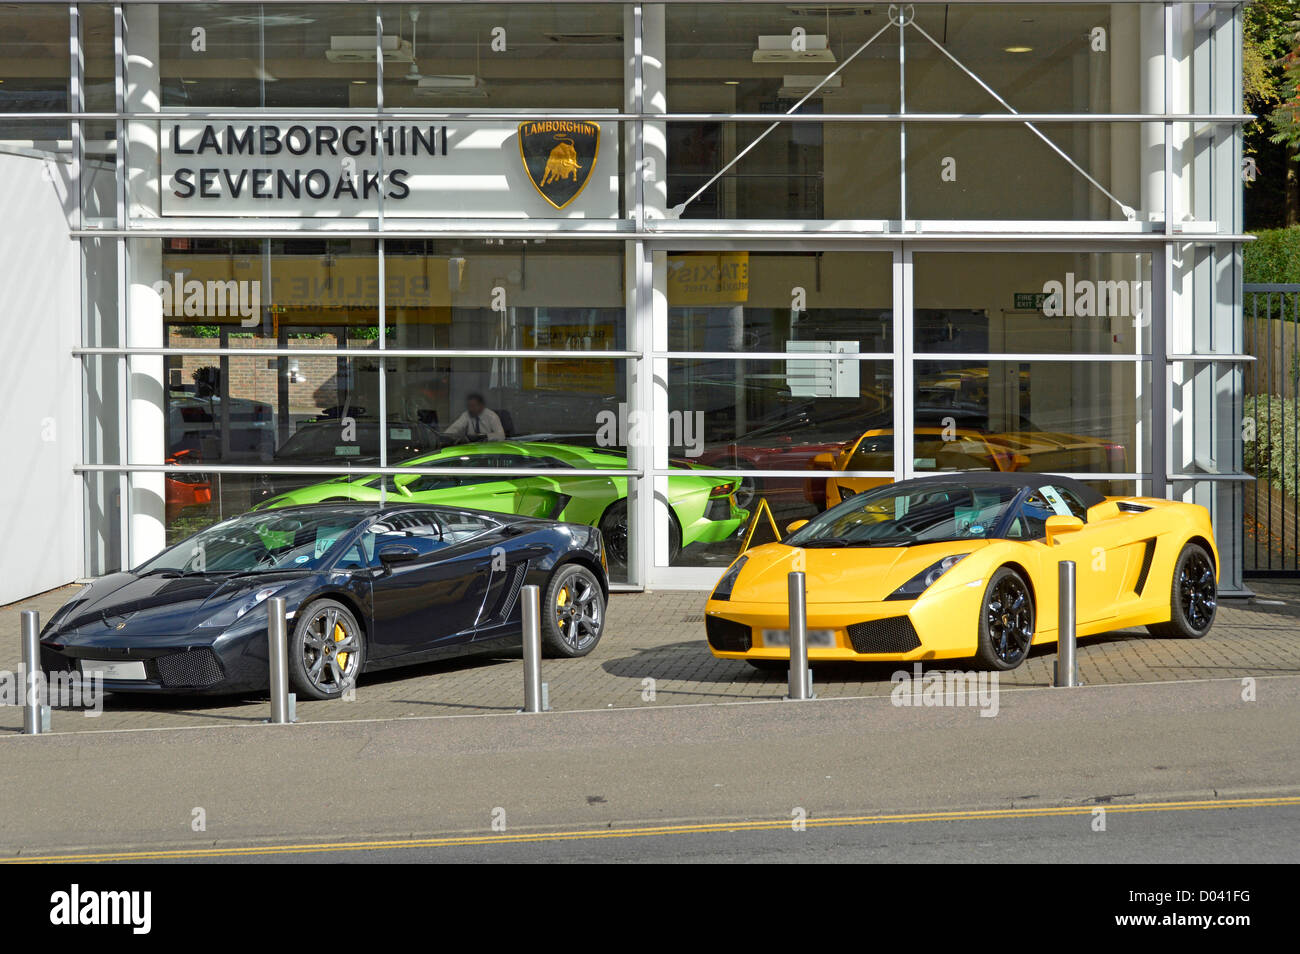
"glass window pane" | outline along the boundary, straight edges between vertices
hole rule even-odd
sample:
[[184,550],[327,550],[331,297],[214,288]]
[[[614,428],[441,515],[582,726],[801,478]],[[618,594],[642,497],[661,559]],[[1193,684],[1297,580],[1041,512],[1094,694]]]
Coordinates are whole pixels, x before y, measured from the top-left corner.
[[1031,129],[1022,123],[910,123],[907,128],[907,213],[909,218],[948,220],[1034,220],[1127,221],[1126,208],[1135,210],[1137,221],[1145,221],[1163,208],[1163,193],[1145,187],[1149,180],[1138,171],[1159,168],[1163,161],[1159,145],[1154,151],[1143,148],[1153,135],[1158,145],[1163,135],[1158,124],[1042,123]]
[[839,252],[775,253],[741,251],[669,253],[666,263],[669,349],[676,351],[794,352],[803,350],[851,353],[889,352],[892,348],[892,257],[887,253]]
[[1151,257],[1149,253],[1042,253],[1004,252],[940,253],[919,252],[914,255],[914,347],[917,353],[1065,353],[1144,354],[1150,351],[1150,319],[1152,312]]
[[400,36],[401,48],[385,65],[384,98],[387,109],[499,108],[552,110],[557,109],[622,109],[625,48],[624,6],[616,3],[501,3],[481,4],[417,3],[380,5],[385,37]]
[[[495,440],[554,443],[618,455],[627,447],[626,360],[595,358],[472,358],[431,356],[422,358],[388,358],[387,380],[389,420],[419,421],[440,432],[447,445],[487,442]],[[538,467],[537,463],[520,464],[512,458],[492,465]],[[549,456],[534,449],[525,452],[529,458]]]
[[[66,4],[24,4],[0,3],[0,114],[22,112],[58,112],[69,109],[69,89],[70,69],[68,8]],[[0,140],[11,142],[35,141],[42,142],[69,138],[70,124],[57,120],[28,120],[0,125]]]
[[[668,122],[668,207],[688,202],[703,188],[708,187],[685,206],[681,219],[898,219],[900,203],[900,160],[897,127],[862,123],[779,123],[773,130],[770,123],[696,123]],[[740,109],[745,112],[784,112],[796,102],[780,100]],[[800,112],[822,112],[822,106],[805,105]],[[743,157],[725,172],[721,171],[743,151]],[[825,111],[841,112],[838,106],[828,106]]]
[[1144,362],[927,361],[919,358],[916,363],[913,469],[918,474],[948,470],[985,470],[1072,473],[1143,472],[1148,465],[1150,390],[1150,370]]
[[217,4],[187,4],[127,5],[131,44],[150,43],[155,15],[163,107],[214,108],[372,108],[376,106],[375,9],[367,4],[278,4],[269,9],[257,4]]
[[[764,3],[666,4],[666,69],[670,112],[783,112],[791,107],[821,80],[888,24],[885,8],[877,5],[841,4],[810,6]],[[897,30],[887,28],[835,78],[813,102],[825,101],[827,112],[898,112]]]
[[[169,330],[169,344],[175,347],[216,347],[225,336],[229,347],[352,348],[377,346],[379,297],[377,242],[370,240],[330,239],[216,239],[198,236],[164,239],[155,291],[159,294]],[[427,292],[412,287],[407,293],[416,297]]]
[[1142,24],[1140,4],[1028,3],[946,4],[916,4],[915,26],[905,30],[908,111],[989,113],[1006,111],[989,89],[1018,112],[1063,112],[1094,113],[1138,111],[1136,99],[1141,84],[1142,44],[1157,55],[1163,50],[1163,21],[1159,7],[1155,7],[1155,21]]
[[386,320],[393,333],[390,345],[398,348],[570,351],[617,351],[626,349],[626,317],[623,244],[585,241],[390,240],[385,243]]

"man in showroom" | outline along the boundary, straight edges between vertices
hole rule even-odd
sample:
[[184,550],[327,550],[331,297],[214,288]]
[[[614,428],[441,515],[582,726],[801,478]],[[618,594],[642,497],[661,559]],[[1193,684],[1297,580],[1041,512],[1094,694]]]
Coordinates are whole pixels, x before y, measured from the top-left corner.
[[483,396],[478,393],[470,393],[466,399],[466,410],[443,433],[459,442],[504,441],[506,436],[502,423],[498,415],[486,406]]

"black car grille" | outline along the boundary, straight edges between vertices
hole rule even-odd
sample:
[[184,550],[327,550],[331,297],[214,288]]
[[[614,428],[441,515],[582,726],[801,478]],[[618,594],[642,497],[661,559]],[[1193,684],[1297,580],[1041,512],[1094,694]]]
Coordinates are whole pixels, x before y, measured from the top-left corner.
[[906,616],[897,616],[888,618],[857,623],[848,626],[847,631],[855,652],[863,654],[890,653],[904,653],[918,648],[921,644],[910,618]]
[[166,688],[201,688],[213,685],[221,681],[223,677],[219,662],[212,650],[205,648],[158,657],[155,661],[162,686]]
[[752,647],[752,632],[749,626],[731,620],[710,616],[706,620],[706,634],[710,646],[717,650],[727,652],[746,652]]

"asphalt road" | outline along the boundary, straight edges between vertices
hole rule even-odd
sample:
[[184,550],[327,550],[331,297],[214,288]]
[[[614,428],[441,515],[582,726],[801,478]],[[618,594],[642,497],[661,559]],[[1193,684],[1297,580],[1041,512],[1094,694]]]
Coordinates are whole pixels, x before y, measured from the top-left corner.
[[[1002,691],[994,718],[971,708],[897,707],[886,698],[418,719],[0,738],[0,856],[27,860],[73,856],[120,860],[414,860],[969,860],[1235,860],[1297,860],[1300,783],[1300,677],[1257,679],[1252,702],[1239,680]],[[1107,811],[1106,832],[1092,831],[1097,807]],[[808,831],[791,831],[792,819],[808,818]],[[1256,799],[1227,810],[1221,800]],[[1147,805],[1192,801],[1198,806]]]
[[1295,863],[1300,860],[1300,800],[1249,807],[1213,807],[1213,802],[1191,807],[1177,803],[1153,803],[1132,812],[1097,814],[982,816],[943,820],[904,818],[818,825],[815,818],[800,832],[791,823],[758,829],[692,830],[693,826],[652,834],[628,834],[598,830],[574,835],[560,832],[526,841],[503,842],[484,837],[468,845],[417,843],[413,846],[224,856],[201,860],[216,862],[339,863],[513,863],[536,864],[579,863],[625,864],[640,863],[1109,863]]

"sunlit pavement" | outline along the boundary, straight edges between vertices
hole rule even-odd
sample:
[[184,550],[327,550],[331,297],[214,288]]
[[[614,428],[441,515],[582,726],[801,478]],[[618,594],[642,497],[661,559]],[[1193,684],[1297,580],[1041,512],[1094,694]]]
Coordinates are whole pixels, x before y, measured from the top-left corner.
[[[784,676],[758,673],[742,662],[713,659],[703,636],[704,593],[663,591],[612,596],[605,636],[590,657],[574,660],[544,660],[543,671],[552,709],[561,711],[774,700],[786,694]],[[1256,598],[1223,600],[1213,632],[1203,640],[1156,639],[1140,631],[1124,631],[1082,640],[1078,649],[1081,679],[1090,685],[1300,674],[1300,582],[1251,580]],[[299,702],[296,713],[300,722],[508,713],[522,705],[522,662],[517,658],[470,657],[362,677],[354,702]],[[73,732],[258,723],[268,717],[265,697],[135,697],[110,694],[96,718],[69,709],[52,712],[52,731]],[[814,666],[815,691],[821,699],[888,695],[895,664]],[[19,662],[19,610],[36,608],[44,620],[76,590],[72,586],[0,609],[0,669],[16,670]],[[1051,647],[1037,650],[1023,668],[1000,677],[1002,687],[1050,686],[1055,655]],[[0,732],[17,732],[21,725],[21,709],[0,706]],[[960,662],[942,668],[963,668]]]

